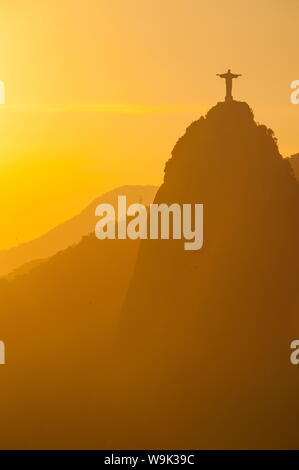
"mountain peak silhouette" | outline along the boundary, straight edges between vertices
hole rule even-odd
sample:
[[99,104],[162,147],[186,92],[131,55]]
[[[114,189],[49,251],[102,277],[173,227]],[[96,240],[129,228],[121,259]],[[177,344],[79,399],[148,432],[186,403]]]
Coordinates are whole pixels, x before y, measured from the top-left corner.
[[[184,252],[181,240],[142,240],[135,271],[122,314],[122,333],[125,340],[124,350],[128,350],[128,362],[141,381],[142,391],[148,387],[147,404],[151,402],[149,395],[158,396],[162,381],[172,398],[173,405],[170,410],[166,390],[164,398],[160,398],[159,413],[163,408],[165,423],[172,415],[177,416],[169,446],[188,445],[199,447],[271,447],[282,444],[281,435],[285,434],[285,445],[292,445],[295,423],[289,411],[289,401],[296,404],[294,375],[289,360],[289,344],[298,330],[298,323],[291,311],[297,297],[297,282],[299,271],[299,188],[289,161],[281,156],[273,131],[266,126],[255,122],[253,113],[247,102],[228,101],[217,103],[207,114],[191,124],[176,144],[165,168],[164,182],[157,192],[155,203],[204,203],[204,244],[200,251]],[[155,411],[150,404],[147,409],[149,418],[156,419]],[[246,429],[246,435],[239,435],[237,429]],[[136,396],[144,393],[137,387]],[[269,418],[276,423],[271,429]],[[226,431],[215,435],[215,429]]]
[[220,101],[215,105],[207,112],[206,117],[209,118],[213,116],[217,116],[223,119],[223,113],[225,113],[227,117],[233,118],[237,116],[237,115],[241,116],[242,115],[245,120],[246,116],[249,120],[254,120],[254,115],[252,110],[247,102],[240,101],[234,100],[229,101]]
[[[229,194],[234,198],[234,192],[239,193],[238,198],[252,187],[252,191],[256,192],[256,184],[264,186],[266,179],[275,186],[275,178],[280,178],[287,173],[292,185],[296,184],[289,162],[281,157],[273,131],[264,125],[255,122],[253,112],[247,103],[236,101],[220,102],[210,109],[207,114],[191,124],[187,129],[185,135],[180,138],[174,148],[172,154],[166,165],[164,183],[156,195],[156,202],[166,197],[165,191],[166,185],[170,191],[177,191],[180,187],[180,193],[177,197],[204,203],[208,196],[214,199],[218,197],[219,191],[225,192],[229,203]],[[277,180],[276,184],[280,184]]]

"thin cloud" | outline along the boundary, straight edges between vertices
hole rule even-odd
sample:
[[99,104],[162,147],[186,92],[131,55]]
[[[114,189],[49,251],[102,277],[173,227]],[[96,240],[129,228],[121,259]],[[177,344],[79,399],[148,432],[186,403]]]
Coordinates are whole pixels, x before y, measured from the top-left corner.
[[198,112],[200,107],[195,105],[142,105],[120,104],[107,104],[96,103],[92,104],[80,104],[58,105],[32,105],[1,105],[0,110],[6,111],[23,112],[37,112],[60,113],[78,112],[120,114],[146,114],[169,113],[185,113],[197,111]]

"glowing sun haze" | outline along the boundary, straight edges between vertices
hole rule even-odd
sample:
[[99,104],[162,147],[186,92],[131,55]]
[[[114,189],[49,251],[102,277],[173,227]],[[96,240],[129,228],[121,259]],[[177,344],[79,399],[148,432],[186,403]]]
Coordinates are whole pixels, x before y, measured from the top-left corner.
[[[0,206],[1,214],[0,249],[34,238],[81,211],[90,201],[105,191],[123,184],[158,184],[162,181],[164,165],[176,141],[190,123],[224,97],[224,83],[215,75],[228,69],[244,75],[234,85],[234,97],[248,102],[254,109],[257,120],[273,128],[279,140],[280,149],[285,156],[299,151],[298,125],[299,107],[290,104],[290,83],[299,77],[297,61],[297,23],[299,3],[292,0],[262,0],[258,2],[234,0],[111,0],[16,0],[1,0],[0,72],[6,88],[6,101],[0,108],[1,139],[0,144]],[[5,96],[0,87],[0,104]]]

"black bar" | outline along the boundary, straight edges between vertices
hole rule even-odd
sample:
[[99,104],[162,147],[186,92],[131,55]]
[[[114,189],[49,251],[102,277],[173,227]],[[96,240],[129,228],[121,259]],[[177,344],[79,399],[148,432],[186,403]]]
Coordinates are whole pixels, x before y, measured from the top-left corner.
[[108,468],[112,466],[116,466],[120,468],[134,468],[141,469],[148,466],[155,468],[155,467],[170,468],[174,467],[195,468],[199,466],[214,463],[239,464],[246,463],[251,464],[258,462],[264,464],[274,463],[283,465],[287,462],[294,462],[298,463],[299,452],[290,450],[153,450],[63,450],[0,450],[0,458],[2,463],[6,459],[11,462],[16,460],[23,464],[27,459],[36,463],[41,464],[47,463],[47,465],[61,461],[70,462],[74,459],[77,464],[86,466],[89,462],[93,462],[97,465],[103,465]]

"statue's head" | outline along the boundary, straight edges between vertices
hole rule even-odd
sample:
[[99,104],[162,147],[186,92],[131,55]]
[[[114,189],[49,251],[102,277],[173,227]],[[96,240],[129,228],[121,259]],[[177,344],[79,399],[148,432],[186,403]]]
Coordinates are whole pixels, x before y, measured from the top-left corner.
[[231,69],[228,69],[228,73],[231,73]]

